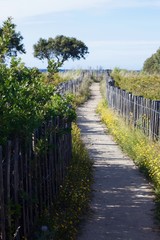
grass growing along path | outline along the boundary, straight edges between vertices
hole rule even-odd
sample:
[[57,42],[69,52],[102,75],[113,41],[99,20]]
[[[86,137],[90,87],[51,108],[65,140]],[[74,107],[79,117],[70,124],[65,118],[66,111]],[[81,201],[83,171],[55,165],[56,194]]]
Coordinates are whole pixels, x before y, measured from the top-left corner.
[[[36,239],[39,240],[75,240],[80,222],[84,212],[86,212],[90,198],[91,185],[93,180],[92,173],[92,162],[84,145],[81,139],[80,131],[77,125],[74,122],[72,125],[72,157],[70,165],[68,169],[68,173],[63,185],[60,190],[60,193],[57,200],[55,202],[53,208],[50,212],[46,211],[39,224],[41,226],[47,226],[48,231],[41,231],[35,234],[37,235]],[[90,94],[89,87],[91,83],[91,79],[86,79],[85,83],[82,86],[79,92],[76,96],[73,96],[73,104],[75,108],[79,105],[84,102],[89,98]]]
[[135,129],[131,126],[126,125],[123,119],[119,116],[112,110],[108,108],[106,103],[104,99],[99,105],[97,110],[99,113],[103,122],[106,124],[107,128],[112,135],[113,135],[116,142],[120,145],[124,152],[126,152],[134,161],[151,181],[152,181],[156,195],[157,199],[157,205],[156,214],[159,219],[160,219],[160,146],[158,142],[153,142],[148,139],[143,133],[136,129]]
[[53,225],[55,232],[54,240],[58,240],[62,239],[69,240],[75,239],[77,232],[77,228],[82,216],[87,209],[90,192],[90,187],[92,180],[92,163],[89,158],[88,153],[83,144],[80,138],[80,132],[76,124],[73,124],[72,134],[73,150],[73,155],[71,164],[69,168],[68,174],[64,184],[61,189],[60,193],[59,198],[56,205],[56,209],[54,212],[53,221]]

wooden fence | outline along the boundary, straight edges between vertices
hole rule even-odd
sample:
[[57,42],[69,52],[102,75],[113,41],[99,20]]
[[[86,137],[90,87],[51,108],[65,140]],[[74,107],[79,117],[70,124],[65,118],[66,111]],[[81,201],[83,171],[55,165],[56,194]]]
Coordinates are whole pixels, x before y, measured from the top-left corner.
[[41,216],[45,209],[49,209],[52,205],[66,174],[68,165],[71,158],[71,152],[72,148],[71,141],[71,124],[57,117],[48,122],[44,122],[40,128],[36,130],[28,140],[22,141],[19,137],[13,141],[8,141],[5,147],[0,147],[0,240],[19,239],[31,239],[30,235],[34,225]]
[[87,76],[89,78],[91,77],[91,73],[88,71],[84,71],[82,72],[80,77],[74,80],[70,80],[65,82],[60,83],[57,88],[57,92],[61,94],[62,95],[66,93],[70,93],[69,92],[76,95],[80,90],[82,86],[86,80]]
[[59,84],[57,90],[57,92],[63,95],[65,93],[71,92],[71,93],[75,94],[79,91],[84,79],[83,76],[80,77],[75,80],[72,80],[65,82]]
[[[35,225],[46,209],[50,209],[53,204],[55,199],[59,193],[59,189],[67,172],[67,168],[71,159],[72,152],[71,129],[71,123],[57,117],[47,122],[43,122],[41,127],[34,132],[28,139],[24,140],[18,138],[7,142],[6,146],[0,146],[0,240],[11,240],[32,239],[31,235]],[[84,73],[79,79],[70,81],[59,85],[56,91],[62,94],[69,92],[76,94],[79,90],[84,81]]]
[[135,127],[142,129],[145,134],[151,139],[155,140],[159,140],[160,138],[160,101],[155,101],[148,99],[146,99],[142,96],[134,96],[133,94],[114,86],[114,80],[112,79],[107,75],[106,87],[107,91],[107,99],[109,107],[110,107],[116,110],[119,114],[125,118],[126,122],[133,125]]

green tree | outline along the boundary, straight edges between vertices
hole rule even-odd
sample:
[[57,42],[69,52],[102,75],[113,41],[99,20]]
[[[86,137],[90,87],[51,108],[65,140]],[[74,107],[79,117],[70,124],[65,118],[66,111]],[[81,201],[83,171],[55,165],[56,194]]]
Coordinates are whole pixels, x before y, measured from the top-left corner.
[[54,72],[58,71],[58,68],[62,66],[64,62],[68,60],[69,59],[76,60],[74,59],[80,60],[78,59],[84,58],[85,60],[85,55],[90,52],[88,52],[88,48],[83,42],[72,37],[72,38],[61,35],[59,35],[54,38],[49,38],[48,40],[40,38],[38,42],[38,43],[33,46],[34,50],[34,57],[35,57],[41,60],[46,59],[47,59],[48,63],[48,67],[49,71],[54,73]]
[[160,73],[160,48],[159,48],[156,53],[155,53],[150,57],[145,60],[143,67],[143,71],[144,71],[151,74],[156,73],[160,74],[158,73]]
[[8,57],[17,56],[17,53],[25,53],[24,45],[22,43],[23,38],[20,33],[21,32],[16,32],[16,25],[12,23],[12,19],[10,16],[5,22],[4,20],[2,27],[0,27],[0,61],[1,63],[5,62],[6,58]]

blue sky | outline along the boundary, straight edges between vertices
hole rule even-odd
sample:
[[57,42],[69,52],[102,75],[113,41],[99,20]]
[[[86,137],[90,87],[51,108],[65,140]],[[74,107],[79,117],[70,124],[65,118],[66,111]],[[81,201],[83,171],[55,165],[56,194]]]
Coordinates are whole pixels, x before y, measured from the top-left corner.
[[65,63],[63,67],[75,69],[80,68],[112,68],[116,67],[134,70],[142,69],[144,61],[154,53],[155,53],[160,46],[160,33],[159,29],[160,25],[160,0],[83,0],[79,1],[73,0],[13,0],[0,0],[0,7],[1,11],[0,18],[0,26],[9,16],[13,16],[13,21],[17,26],[17,31],[20,31],[24,38],[23,42],[25,46],[27,54],[25,55],[21,55],[21,57],[28,67],[46,68],[47,64],[46,61],[41,61],[33,57],[33,45],[38,41],[40,37],[45,38],[54,37],[60,34],[76,38],[83,41],[89,48],[89,53],[85,60],[78,60],[74,61],[70,60]]

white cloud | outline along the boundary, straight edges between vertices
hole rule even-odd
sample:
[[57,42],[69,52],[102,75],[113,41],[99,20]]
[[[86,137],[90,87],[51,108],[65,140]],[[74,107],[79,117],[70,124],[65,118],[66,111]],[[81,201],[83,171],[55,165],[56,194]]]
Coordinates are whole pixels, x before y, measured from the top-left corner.
[[137,7],[160,7],[160,1],[158,0],[140,0],[142,1],[136,0],[129,0],[131,1],[125,0],[80,0],[82,1],[74,0],[13,0],[0,0],[0,10],[1,8],[0,20],[5,20],[8,16],[12,16],[14,18],[19,18],[38,15],[43,14],[51,13],[52,12],[69,11],[79,9],[77,10],[91,8],[96,8],[100,9],[102,6],[102,9],[117,8],[121,8],[130,7],[128,8]]
[[0,9],[2,10],[0,15],[0,19],[3,19],[9,16],[13,16],[15,18],[19,18],[28,16],[32,16],[36,15],[45,14],[53,12],[68,11],[78,9],[83,9],[92,7],[96,7],[100,4],[107,4],[112,1],[110,0],[83,0],[79,1],[71,0],[27,0],[0,0]]

